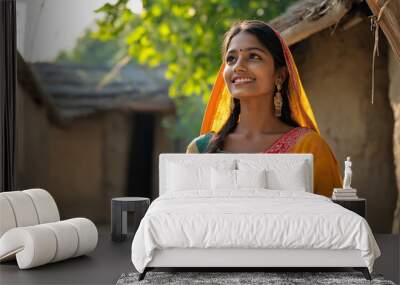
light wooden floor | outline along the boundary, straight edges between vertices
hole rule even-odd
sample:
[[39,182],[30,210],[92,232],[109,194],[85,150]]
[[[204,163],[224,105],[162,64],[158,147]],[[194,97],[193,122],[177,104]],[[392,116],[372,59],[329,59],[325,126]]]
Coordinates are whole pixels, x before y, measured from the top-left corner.
[[[130,255],[130,249],[132,237],[121,243],[112,242],[110,236],[108,227],[99,227],[99,242],[95,251],[88,255],[28,270],[19,270],[17,266],[16,262],[11,262],[0,264],[0,285],[17,284],[115,284],[121,274],[125,272],[133,272],[134,268],[131,262]],[[385,278],[393,281],[396,283],[400,283],[400,236],[386,235],[377,234],[376,238],[383,255],[375,262],[374,272],[384,274]]]

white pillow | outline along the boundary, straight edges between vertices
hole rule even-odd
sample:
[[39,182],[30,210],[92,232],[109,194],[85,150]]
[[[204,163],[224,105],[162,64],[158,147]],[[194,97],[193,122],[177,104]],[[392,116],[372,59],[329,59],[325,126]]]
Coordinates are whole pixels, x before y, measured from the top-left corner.
[[175,191],[181,191],[195,189],[206,189],[208,185],[207,184],[207,179],[205,178],[210,170],[206,167],[202,167],[186,166],[179,164],[169,163],[169,167],[168,172],[169,173],[168,180],[168,189]]
[[236,188],[236,170],[226,169],[217,169],[213,167],[211,169],[211,189],[214,190],[222,189],[231,190],[235,190]]
[[305,161],[298,161],[287,159],[280,160],[276,160],[272,163],[264,160],[259,160],[241,159],[237,161],[238,165],[238,170],[260,170],[265,169],[267,174],[267,187],[265,188],[276,190],[306,191],[309,179],[307,174],[308,166]]
[[211,168],[211,186],[212,190],[239,190],[242,188],[266,188],[267,184],[266,177],[266,170],[253,170],[249,171],[245,170],[239,170],[219,169]]
[[192,163],[189,161],[184,161],[168,162],[167,167],[167,191],[174,191],[197,190],[211,190],[211,168],[222,169],[234,169],[236,162],[232,160],[233,161],[219,161],[211,163],[202,162],[200,163]]
[[267,171],[264,169],[260,170],[235,170],[236,176],[237,188],[267,188]]
[[307,179],[306,174],[305,167],[304,163],[293,169],[282,171],[275,169],[267,171],[267,175],[268,187],[270,189],[276,190],[280,190],[301,191],[306,192],[307,186]]

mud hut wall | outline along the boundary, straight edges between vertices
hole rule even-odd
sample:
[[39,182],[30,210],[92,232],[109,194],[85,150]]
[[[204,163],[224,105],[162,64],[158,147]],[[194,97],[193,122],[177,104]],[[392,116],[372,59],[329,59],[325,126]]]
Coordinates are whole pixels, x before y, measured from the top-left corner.
[[104,212],[106,200],[103,190],[103,124],[94,118],[88,118],[86,119],[79,119],[74,122],[73,126],[66,128],[60,128],[56,126],[51,126],[50,131],[48,152],[49,158],[48,179],[48,187],[58,204],[61,216],[64,218],[79,217],[77,216],[86,217],[96,222],[103,222],[105,218]]
[[153,183],[151,196],[153,200],[159,196],[159,155],[162,153],[171,153],[175,152],[173,146],[173,140],[168,137],[167,130],[162,126],[162,122],[164,117],[169,114],[160,113],[155,115],[154,143],[153,162]]
[[396,183],[398,192],[397,197],[396,210],[394,214],[394,218],[393,223],[392,232],[399,234],[400,232],[400,166],[400,60],[396,58],[395,54],[389,46],[388,51],[389,57],[389,97],[391,106],[393,110],[394,117],[393,142],[393,146],[395,166]]
[[373,38],[368,20],[363,22],[345,31],[337,30],[333,35],[330,28],[316,34],[294,46],[293,51],[304,86],[314,110],[315,115],[320,127],[321,133],[331,147],[337,158],[343,174],[343,163],[347,155],[352,157],[353,163],[353,177],[352,186],[358,190],[359,196],[367,199],[367,219],[375,232],[391,233],[397,190],[395,182],[392,135],[394,120],[388,97],[388,87],[387,55],[383,39],[381,43],[381,55],[376,59],[375,74],[375,101],[371,106],[371,65],[373,45]]
[[105,211],[105,217],[108,224],[111,217],[111,199],[115,197],[120,197],[127,196],[127,186],[129,159],[129,152],[131,145],[131,134],[134,127],[134,123],[132,119],[132,113],[128,111],[113,111],[107,113],[104,117],[104,125],[103,134],[104,138],[103,151],[103,191],[106,198]]
[[32,96],[29,94],[17,83],[16,94],[16,186],[17,190],[23,190],[31,188],[42,188],[47,189],[48,171],[48,151],[49,123],[45,106],[34,101]]

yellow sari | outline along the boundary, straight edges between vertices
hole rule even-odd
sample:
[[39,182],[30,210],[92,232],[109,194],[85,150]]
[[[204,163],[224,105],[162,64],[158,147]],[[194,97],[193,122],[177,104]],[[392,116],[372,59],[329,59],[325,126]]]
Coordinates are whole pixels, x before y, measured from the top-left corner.
[[[270,147],[263,152],[266,153],[312,153],[314,157],[314,193],[331,197],[333,188],[342,187],[342,180],[337,161],[329,146],[320,135],[317,123],[314,116],[312,109],[302,85],[293,57],[288,47],[278,32],[275,31],[282,45],[289,76],[289,92],[288,96],[290,109],[292,118],[299,126],[286,133],[280,138]],[[222,127],[229,117],[232,109],[233,100],[225,84],[223,77],[224,64],[222,64],[215,83],[208,103],[205,112],[199,137],[195,138],[189,145],[187,149],[187,153],[201,153],[205,152],[213,134],[218,132]]]

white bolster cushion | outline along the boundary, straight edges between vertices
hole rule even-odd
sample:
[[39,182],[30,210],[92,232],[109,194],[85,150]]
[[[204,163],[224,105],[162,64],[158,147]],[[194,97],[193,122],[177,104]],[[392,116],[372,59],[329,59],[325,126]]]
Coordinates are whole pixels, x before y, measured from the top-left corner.
[[78,248],[78,240],[79,242],[78,232],[73,228],[72,228],[71,224],[64,222],[66,221],[60,221],[62,222],[57,222],[45,224],[43,226],[48,228],[52,231],[55,236],[57,242],[57,246],[55,254],[51,262],[55,262],[73,257]]
[[39,223],[37,213],[34,205],[32,200],[29,195],[20,191],[12,191],[8,192],[4,192],[0,193],[0,195],[4,197],[9,201],[15,217],[17,227],[22,227],[35,225]]
[[0,195],[0,237],[8,230],[17,227],[16,222],[14,214],[12,208],[8,199]]
[[56,204],[53,198],[50,193],[45,190],[41,189],[28,189],[21,192],[28,194],[32,200],[36,209],[39,221],[39,224],[55,222],[60,220],[59,212]]
[[20,269],[26,269],[42,265],[51,262],[56,252],[57,246],[57,242],[52,230],[42,225],[38,225],[34,226],[13,228],[5,233],[0,239],[0,261],[14,259],[15,254],[16,256],[17,262]]
[[88,219],[84,218],[75,218],[63,221],[69,223],[74,226],[78,233],[79,241],[78,247],[74,256],[74,257],[82,255],[94,250],[97,245],[98,239],[98,232],[96,227],[93,222]]
[[96,226],[89,220],[85,218],[76,218],[68,220],[26,227],[22,227],[14,228],[6,232],[0,239],[0,261],[8,260],[16,256],[17,262],[20,269],[27,269],[77,256],[85,254],[95,249],[98,239],[98,234]]

